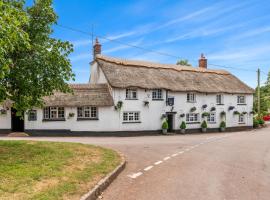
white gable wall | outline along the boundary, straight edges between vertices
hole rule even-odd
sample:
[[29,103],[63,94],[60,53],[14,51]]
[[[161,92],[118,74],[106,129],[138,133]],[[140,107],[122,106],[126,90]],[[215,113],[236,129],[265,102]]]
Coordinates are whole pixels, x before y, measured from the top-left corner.
[[[0,129],[11,129],[11,113],[10,108],[8,111],[7,109],[7,114],[0,114]],[[3,108],[0,104],[0,110],[3,109]]]

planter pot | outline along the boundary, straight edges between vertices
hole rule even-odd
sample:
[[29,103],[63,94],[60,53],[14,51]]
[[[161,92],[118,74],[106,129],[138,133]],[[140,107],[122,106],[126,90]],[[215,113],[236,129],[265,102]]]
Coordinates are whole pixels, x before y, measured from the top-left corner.
[[204,134],[207,130],[207,128],[202,128],[201,130]]
[[225,127],[221,127],[220,130],[220,132],[225,132],[226,127],[225,129]]
[[162,129],[162,133],[165,134],[167,134],[167,129]]
[[185,134],[186,130],[184,129],[180,129],[181,134]]

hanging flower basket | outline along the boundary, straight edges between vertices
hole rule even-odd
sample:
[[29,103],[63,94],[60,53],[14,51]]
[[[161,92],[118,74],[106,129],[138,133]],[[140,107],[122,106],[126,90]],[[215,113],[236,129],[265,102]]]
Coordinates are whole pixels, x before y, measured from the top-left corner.
[[196,107],[192,107],[190,110],[190,112],[192,112],[196,111]]
[[149,101],[144,101],[144,106],[149,106]]
[[185,116],[184,112],[183,114],[180,114],[181,119],[182,118],[185,117]]
[[252,111],[248,114],[253,115],[255,114],[255,111]]
[[210,111],[216,111],[216,108],[215,107],[211,107]]
[[208,112],[203,112],[202,114],[202,118],[207,117],[211,114]]
[[235,112],[232,114],[236,115],[240,115],[241,114],[237,111],[233,111]]
[[248,113],[245,111],[241,113],[243,114],[241,115],[246,115]]
[[3,109],[1,109],[0,112],[1,115],[3,115],[7,114],[7,110]]
[[75,113],[69,113],[69,117],[71,118],[75,116]]
[[223,111],[220,113],[221,117],[226,116],[226,112],[224,111]]
[[120,110],[122,108],[123,104],[123,102],[122,101],[118,101],[115,107],[115,110]]
[[201,107],[204,109],[207,108],[207,104],[205,104]]
[[228,110],[230,111],[234,109],[236,107],[232,106],[229,106]]

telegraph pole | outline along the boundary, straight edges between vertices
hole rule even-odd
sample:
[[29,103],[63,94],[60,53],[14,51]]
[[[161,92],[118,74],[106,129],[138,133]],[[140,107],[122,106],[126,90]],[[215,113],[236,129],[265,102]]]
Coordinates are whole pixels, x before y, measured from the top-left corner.
[[258,115],[260,118],[260,112],[261,114],[260,109],[260,70],[258,67],[257,75],[257,79],[258,83],[257,88],[257,102],[258,100],[257,104],[258,108],[257,107],[258,111]]

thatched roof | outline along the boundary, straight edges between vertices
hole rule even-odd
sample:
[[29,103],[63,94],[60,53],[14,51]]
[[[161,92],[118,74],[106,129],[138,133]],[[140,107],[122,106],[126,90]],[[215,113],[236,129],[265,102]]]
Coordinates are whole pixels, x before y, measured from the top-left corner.
[[104,73],[109,83],[113,87],[118,88],[139,87],[137,88],[151,89],[160,88],[172,91],[180,91],[184,92],[188,91],[212,93],[233,93],[250,94],[254,93],[254,90],[245,84],[233,75],[224,70],[214,70],[183,66],[168,64],[162,64],[149,62],[128,60],[113,58],[102,55],[97,55],[96,60]]
[[109,86],[106,84],[70,84],[71,89],[73,89],[73,94],[67,93],[68,94],[57,92],[50,96],[44,97],[44,101],[46,106],[65,106],[69,107],[76,106],[112,106],[114,105],[113,100]]

